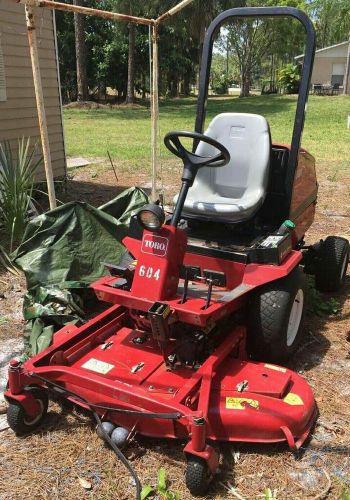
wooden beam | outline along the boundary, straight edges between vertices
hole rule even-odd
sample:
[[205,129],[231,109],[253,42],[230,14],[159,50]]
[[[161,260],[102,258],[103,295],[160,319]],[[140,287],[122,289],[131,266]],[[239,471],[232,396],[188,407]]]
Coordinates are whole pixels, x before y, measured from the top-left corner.
[[154,24],[154,20],[145,18],[121,14],[98,9],[91,8],[58,2],[50,0],[16,0],[16,3],[20,3],[26,5],[30,7],[45,7],[49,9],[53,9],[78,13],[85,15],[92,16],[96,16],[113,20],[118,21],[124,21],[137,24],[150,25]]
[[39,124],[46,176],[50,208],[52,209],[56,207],[56,200],[54,182],[51,159],[49,140],[43,92],[42,85],[39,62],[38,50],[35,24],[33,11],[31,6],[25,5],[26,20],[30,53],[31,59],[34,84],[37,108]]
[[163,21],[174,15],[187,6],[193,2],[193,0],[184,0],[174,7],[157,18],[155,22],[158,24]]

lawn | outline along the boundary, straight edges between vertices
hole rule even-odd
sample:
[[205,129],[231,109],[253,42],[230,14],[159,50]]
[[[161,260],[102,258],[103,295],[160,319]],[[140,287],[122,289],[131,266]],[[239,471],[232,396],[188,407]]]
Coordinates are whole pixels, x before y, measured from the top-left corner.
[[[112,109],[65,109],[64,113],[67,150],[69,156],[101,157],[105,158],[108,150],[116,161],[130,162],[134,168],[141,168],[150,163],[150,110],[146,107],[128,108],[123,106]],[[350,131],[346,127],[347,116],[350,112],[350,98],[346,96],[310,96],[302,145],[320,161],[341,169],[349,165]],[[289,143],[290,141],[297,96],[270,95],[272,96],[254,96],[243,99],[236,97],[214,98],[209,99],[207,113],[207,122],[218,113],[233,111],[263,114],[270,124],[273,141]],[[161,139],[169,130],[193,130],[196,110],[196,98],[166,100],[160,103],[160,117],[159,132]],[[159,149],[161,156],[167,155],[163,146]]]

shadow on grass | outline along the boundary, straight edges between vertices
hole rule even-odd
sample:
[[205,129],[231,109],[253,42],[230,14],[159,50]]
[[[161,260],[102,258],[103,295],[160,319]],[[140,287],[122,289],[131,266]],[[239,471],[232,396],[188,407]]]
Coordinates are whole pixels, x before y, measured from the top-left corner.
[[[116,197],[125,190],[130,189],[130,185],[126,186],[120,185],[112,185],[96,183],[92,183],[81,181],[75,181],[73,180],[69,182],[67,189],[58,196],[63,203],[67,203],[73,201],[80,201],[88,203],[94,207],[98,207]],[[149,189],[142,188],[148,195],[150,191]]]
[[[292,105],[296,106],[296,97],[289,96],[270,95],[266,96],[252,96],[245,98],[241,98],[234,96],[215,98],[217,97],[209,97],[208,101],[207,112],[210,116],[225,112],[239,112],[256,113],[268,116],[272,114],[281,113],[290,113]],[[108,121],[113,121],[119,118],[125,120],[144,120],[150,118],[150,111],[147,107],[134,109],[130,108],[120,108],[89,110],[79,109],[75,110],[65,110],[65,118],[68,120],[83,117],[87,120]],[[177,99],[161,100],[159,104],[161,118],[166,118],[169,113],[169,119],[175,116],[181,116],[184,120],[192,117],[194,120],[196,113],[197,99],[191,97]]]

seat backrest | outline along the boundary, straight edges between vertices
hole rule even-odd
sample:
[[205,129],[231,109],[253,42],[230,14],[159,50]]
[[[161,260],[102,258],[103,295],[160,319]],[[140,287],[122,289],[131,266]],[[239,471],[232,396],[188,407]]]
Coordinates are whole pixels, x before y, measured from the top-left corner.
[[[201,198],[215,193],[218,197],[235,199],[248,196],[250,192],[260,191],[265,194],[268,181],[268,171],[271,149],[271,142],[269,126],[265,118],[261,115],[241,113],[223,113],[216,116],[211,122],[205,134],[215,139],[226,147],[230,153],[232,159],[226,166],[217,168],[209,167],[204,167],[199,170],[191,191],[199,193]],[[197,147],[196,153],[202,156],[209,156],[218,151],[211,146],[202,142]]]

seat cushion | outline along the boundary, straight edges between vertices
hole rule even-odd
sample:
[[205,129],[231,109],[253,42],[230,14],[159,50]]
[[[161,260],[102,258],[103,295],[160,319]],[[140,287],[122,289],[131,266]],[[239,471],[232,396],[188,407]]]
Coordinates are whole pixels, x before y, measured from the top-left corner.
[[[239,222],[251,218],[261,206],[266,194],[271,147],[271,143],[269,127],[265,118],[259,115],[239,113],[223,113],[214,118],[207,129],[206,134],[221,143],[229,150],[231,157],[230,161],[225,167],[204,167],[199,169],[193,185],[189,190],[183,212],[184,216],[231,222]],[[216,153],[216,149],[209,145],[202,142],[198,146],[196,153],[202,156],[210,156]]]
[[199,218],[207,218],[211,220],[217,220],[231,222],[239,222],[251,218],[262,205],[264,198],[264,193],[261,189],[254,192],[250,192],[249,195],[236,198],[230,198],[225,202],[222,197],[215,194],[207,197],[206,201],[196,201],[191,198],[187,198],[185,205],[184,215]]

